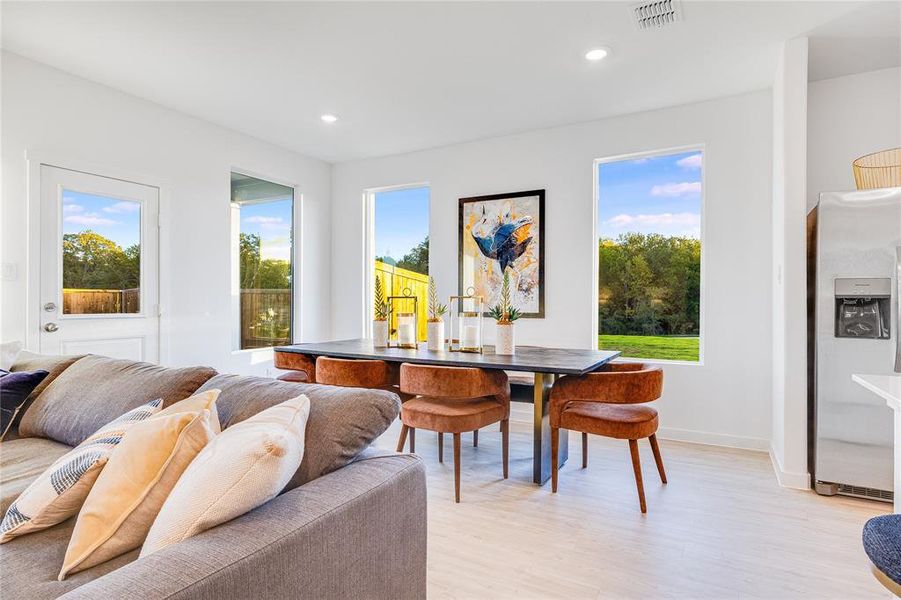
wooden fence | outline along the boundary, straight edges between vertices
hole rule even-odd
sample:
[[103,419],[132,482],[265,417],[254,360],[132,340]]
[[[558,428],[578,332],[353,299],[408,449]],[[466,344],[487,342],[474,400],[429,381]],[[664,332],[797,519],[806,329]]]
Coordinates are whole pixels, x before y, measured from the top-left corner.
[[85,289],[63,288],[63,314],[131,314],[140,312],[140,288],[116,290],[110,289]]
[[[422,341],[426,340],[427,330],[426,324],[428,316],[428,292],[429,276],[387,264],[380,261],[375,261],[375,276],[380,279],[385,295],[404,296],[404,289],[409,289],[418,300],[417,305],[417,331],[418,339]],[[393,322],[388,324],[392,330],[397,326]],[[401,307],[412,304],[412,302],[405,302]]]
[[291,289],[242,289],[240,297],[241,343],[241,349],[267,347],[291,343],[292,304],[291,299]]

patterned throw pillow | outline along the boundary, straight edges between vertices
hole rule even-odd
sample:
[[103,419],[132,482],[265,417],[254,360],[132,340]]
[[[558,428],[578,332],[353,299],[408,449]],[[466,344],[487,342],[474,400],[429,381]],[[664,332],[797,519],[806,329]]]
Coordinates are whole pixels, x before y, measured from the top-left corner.
[[18,536],[48,528],[69,518],[79,511],[95,481],[127,429],[159,412],[163,399],[156,399],[128,412],[99,429],[78,446],[56,461],[43,473],[10,505],[0,525],[0,545]]

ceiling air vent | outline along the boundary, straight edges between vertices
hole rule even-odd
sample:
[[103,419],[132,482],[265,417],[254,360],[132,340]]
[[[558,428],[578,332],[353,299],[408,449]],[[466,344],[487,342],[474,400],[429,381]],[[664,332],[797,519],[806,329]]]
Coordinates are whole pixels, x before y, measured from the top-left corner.
[[681,3],[680,0],[660,0],[631,5],[632,17],[633,21],[637,29],[641,31],[646,30],[659,29],[674,24],[682,19]]

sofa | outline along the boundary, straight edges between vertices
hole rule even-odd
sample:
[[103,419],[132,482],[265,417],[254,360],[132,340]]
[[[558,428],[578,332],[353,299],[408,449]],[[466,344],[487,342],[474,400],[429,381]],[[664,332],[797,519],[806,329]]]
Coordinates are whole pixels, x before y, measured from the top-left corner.
[[46,530],[17,538],[0,546],[0,594],[4,600],[16,598],[207,598],[219,600],[237,598],[424,598],[426,594],[426,489],[423,463],[415,455],[380,453],[367,447],[398,416],[399,398],[390,392],[287,382],[250,376],[221,375],[205,367],[174,369],[96,356],[56,357],[30,355],[13,365],[12,370],[44,369],[51,373],[29,398],[19,422],[0,444],[0,507],[4,512],[24,488],[59,457],[108,421],[152,398],[163,397],[165,406],[203,390],[221,389],[217,407],[223,429],[273,405],[304,393],[311,400],[303,462],[285,491],[266,504],[242,516],[138,560],[139,549],[57,582],[58,574],[76,518]]

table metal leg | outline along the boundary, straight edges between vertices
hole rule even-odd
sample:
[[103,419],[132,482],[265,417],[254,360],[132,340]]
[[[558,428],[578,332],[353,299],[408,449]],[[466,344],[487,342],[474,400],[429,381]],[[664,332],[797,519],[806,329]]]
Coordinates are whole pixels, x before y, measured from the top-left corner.
[[[550,429],[548,410],[548,403],[552,386],[557,377],[553,374],[541,373],[534,373],[534,412],[533,469],[533,481],[542,486],[551,476],[551,452]],[[568,435],[561,435],[559,442],[559,468],[564,465],[568,457]]]

